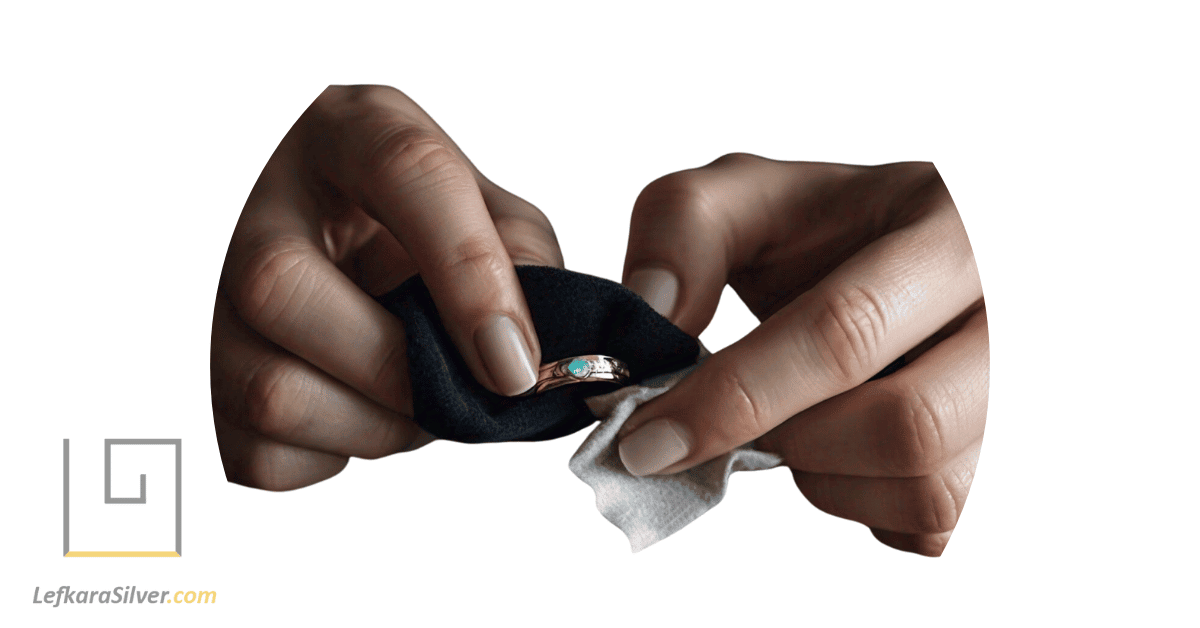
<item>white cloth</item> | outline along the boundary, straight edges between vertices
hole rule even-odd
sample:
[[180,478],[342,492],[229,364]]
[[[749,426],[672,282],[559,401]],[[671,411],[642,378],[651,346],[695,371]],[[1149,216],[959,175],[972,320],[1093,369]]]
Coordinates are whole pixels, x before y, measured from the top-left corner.
[[[777,455],[757,450],[750,443],[710,461],[674,475],[637,477],[629,473],[620,459],[615,436],[636,407],[667,391],[694,369],[694,365],[682,370],[650,379],[638,386],[628,386],[608,394],[592,397],[586,400],[590,410],[602,420],[570,459],[569,468],[595,491],[596,505],[601,514],[625,533],[634,552],[640,551],[678,531],[718,504],[724,496],[730,475],[734,472],[770,469],[782,463]],[[701,362],[709,354],[702,348]]]

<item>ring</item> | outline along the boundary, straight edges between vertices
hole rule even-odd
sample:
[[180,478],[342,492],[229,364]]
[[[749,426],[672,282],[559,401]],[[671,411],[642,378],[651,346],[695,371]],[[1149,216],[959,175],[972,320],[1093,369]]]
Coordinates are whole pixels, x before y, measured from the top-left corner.
[[525,395],[530,395],[539,393],[568,384],[588,382],[600,382],[622,384],[629,380],[630,372],[625,363],[612,357],[600,355],[584,355],[561,360],[540,366],[538,381]]

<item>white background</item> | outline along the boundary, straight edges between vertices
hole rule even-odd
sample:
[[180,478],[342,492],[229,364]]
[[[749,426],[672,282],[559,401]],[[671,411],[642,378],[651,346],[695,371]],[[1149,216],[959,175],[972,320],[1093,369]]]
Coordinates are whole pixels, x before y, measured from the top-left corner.
[[[274,625],[602,625],[709,625],[748,621],[805,625],[1095,624],[1194,625],[1196,579],[1196,341],[1197,21],[1183,3],[978,4],[725,3],[704,6],[429,4],[289,3],[257,10],[244,5],[16,4],[5,10],[3,32],[3,305],[4,540],[0,613],[19,622]],[[300,491],[272,494],[225,483],[211,423],[208,362],[213,296],[231,230],[254,180],[285,131],[327,83],[370,83],[399,86],[431,113],[485,173],[550,215],[572,269],[618,279],[631,204],[642,186],[661,175],[740,150],[777,158],[870,164],[930,159],[943,175],[968,227],[988,300],[992,358],[991,420],[969,504],[944,557],[929,560],[878,545],[864,526],[824,515],[803,501],[785,469],[737,475],[726,502],[677,535],[639,554],[595,511],[590,490],[565,467],[585,433],[547,443],[468,446],[447,442],[375,462],[356,460],[336,478]],[[84,443],[110,438],[183,438],[183,557],[179,559],[65,559],[61,557],[61,440]],[[217,605],[48,608],[31,604],[33,590],[59,587],[217,590]],[[704,342],[714,350],[743,334],[754,322],[728,298]]]
[[146,475],[145,504],[105,504],[104,499],[104,439],[72,440],[70,454],[70,551],[175,551],[176,498],[175,493],[175,446],[139,444],[113,445],[111,449],[111,496],[115,498],[137,498],[141,492],[140,475]]

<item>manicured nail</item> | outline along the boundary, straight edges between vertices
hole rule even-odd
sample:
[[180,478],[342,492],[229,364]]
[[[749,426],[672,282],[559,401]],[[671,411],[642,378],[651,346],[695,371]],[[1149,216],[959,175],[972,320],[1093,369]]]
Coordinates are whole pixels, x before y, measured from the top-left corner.
[[621,460],[629,472],[637,476],[643,476],[655,473],[685,458],[688,454],[690,447],[686,431],[683,427],[672,421],[664,419],[656,419],[645,424],[621,440],[618,447]]
[[483,323],[477,332],[475,338],[478,351],[484,364],[501,394],[512,396],[525,392],[534,386],[537,380],[537,376],[531,353],[517,324],[507,316],[495,314]]
[[512,258],[513,266],[518,266],[531,265],[542,266],[547,265],[540,261],[529,258]]
[[677,277],[670,271],[658,268],[637,269],[631,273],[626,286],[639,295],[656,311],[663,316],[669,318],[674,310],[679,290],[679,282]]

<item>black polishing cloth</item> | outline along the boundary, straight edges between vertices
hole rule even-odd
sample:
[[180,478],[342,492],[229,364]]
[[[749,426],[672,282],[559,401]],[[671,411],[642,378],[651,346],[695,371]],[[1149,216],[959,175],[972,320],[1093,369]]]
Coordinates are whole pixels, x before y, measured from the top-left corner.
[[[418,275],[377,300],[402,320],[407,340],[407,351],[416,423],[437,438],[468,443],[548,440],[576,432],[596,421],[582,399],[617,389],[617,385],[604,383],[572,384],[529,397],[508,398],[490,392],[477,383],[441,323],[427,288]],[[549,267],[521,266],[516,269],[541,346],[543,364],[578,355],[599,354],[621,359],[630,367],[632,383],[693,364],[700,350],[697,341],[662,317],[634,293],[619,284],[592,276]]]

